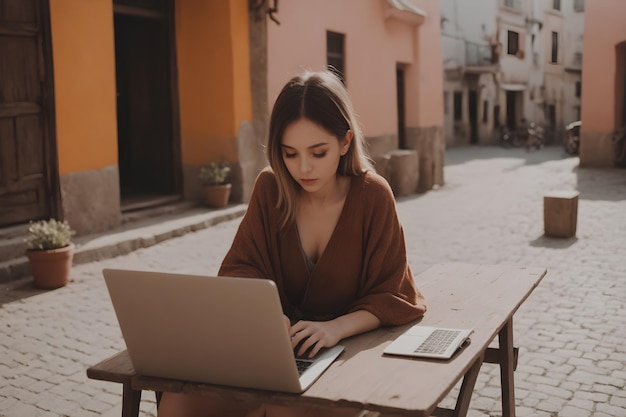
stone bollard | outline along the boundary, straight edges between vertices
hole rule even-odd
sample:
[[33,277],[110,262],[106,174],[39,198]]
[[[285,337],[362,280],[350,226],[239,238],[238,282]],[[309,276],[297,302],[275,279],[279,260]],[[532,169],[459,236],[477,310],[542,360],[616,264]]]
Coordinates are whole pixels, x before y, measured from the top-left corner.
[[389,178],[389,182],[396,197],[406,196],[416,193],[419,179],[419,163],[417,151],[413,150],[395,150],[388,153],[389,157],[388,168]]
[[386,179],[390,183],[391,179],[390,176],[389,164],[390,158],[389,154],[385,153],[385,154],[377,156],[372,158],[374,163],[374,167],[377,173]]
[[575,191],[553,191],[544,195],[544,231],[545,235],[550,237],[567,238],[575,236],[577,225],[577,212],[579,192]]

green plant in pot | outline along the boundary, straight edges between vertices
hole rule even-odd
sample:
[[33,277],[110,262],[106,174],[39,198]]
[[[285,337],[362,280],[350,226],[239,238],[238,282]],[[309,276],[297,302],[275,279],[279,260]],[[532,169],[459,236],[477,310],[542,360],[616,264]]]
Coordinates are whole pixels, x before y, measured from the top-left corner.
[[72,242],[72,237],[75,233],[66,221],[61,221],[53,219],[31,222],[28,229],[28,237],[26,241],[27,248],[26,255],[29,260],[34,281],[36,287],[44,289],[52,289],[64,286],[68,283],[75,246]]
[[229,164],[224,162],[213,162],[200,168],[198,178],[202,186],[204,201],[207,206],[214,208],[218,208],[226,206],[229,200],[232,186],[230,180],[231,168]]

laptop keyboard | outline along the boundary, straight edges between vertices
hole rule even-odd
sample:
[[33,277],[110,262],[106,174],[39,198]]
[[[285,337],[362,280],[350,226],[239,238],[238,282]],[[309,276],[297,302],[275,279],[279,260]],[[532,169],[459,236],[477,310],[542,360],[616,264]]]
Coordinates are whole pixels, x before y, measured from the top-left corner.
[[301,359],[296,359],[296,363],[298,371],[298,374],[301,375],[314,363],[314,361]]
[[414,352],[417,353],[439,354],[443,353],[454,339],[461,331],[456,330],[452,330],[438,329],[432,332],[426,339]]

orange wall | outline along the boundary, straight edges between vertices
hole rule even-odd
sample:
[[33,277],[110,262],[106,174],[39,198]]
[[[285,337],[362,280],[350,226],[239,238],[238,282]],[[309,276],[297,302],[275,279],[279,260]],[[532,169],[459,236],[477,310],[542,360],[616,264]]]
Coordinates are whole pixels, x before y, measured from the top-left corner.
[[176,5],[176,42],[177,46],[182,158],[183,164],[198,165],[214,160],[237,161],[236,140],[240,121],[252,119],[251,104],[248,29],[248,12],[246,0],[221,0],[217,1],[195,0],[177,0]]
[[583,53],[582,88],[582,109],[583,131],[610,132],[616,128],[615,102],[622,99],[623,92],[617,92],[615,87],[616,75],[616,45],[626,40],[626,26],[623,21],[626,14],[626,0],[603,0],[601,1],[586,1],[585,6],[585,19]]
[[76,172],[99,169],[117,164],[117,131],[113,17],[112,0],[93,0],[85,1],[65,0],[50,1],[51,26],[56,116],[56,134],[59,170],[60,175]]

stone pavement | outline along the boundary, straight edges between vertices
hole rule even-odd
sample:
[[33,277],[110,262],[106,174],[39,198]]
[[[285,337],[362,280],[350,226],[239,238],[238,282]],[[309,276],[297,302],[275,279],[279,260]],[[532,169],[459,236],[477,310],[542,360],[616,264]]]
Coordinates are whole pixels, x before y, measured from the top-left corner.
[[[626,416],[626,170],[579,169],[578,158],[564,157],[560,148],[547,148],[537,152],[489,147],[474,147],[446,150],[445,187],[398,201],[398,208],[406,235],[409,258],[416,274],[435,263],[458,262],[545,266],[549,273],[515,316],[515,344],[521,348],[515,387],[518,416],[548,417]],[[3,287],[0,296],[0,417],[120,416],[121,385],[86,379],[85,369],[125,347],[100,273],[103,267],[149,268],[190,273],[215,274],[239,223],[237,218],[115,258],[74,266],[72,283],[61,289],[46,292],[35,290],[27,279]],[[577,238],[551,239],[543,236],[543,192],[559,189],[580,191]],[[501,416],[498,368],[485,363],[481,371],[471,405],[470,416]],[[156,415],[153,394],[144,393],[141,416]],[[455,402],[452,394],[443,401],[449,407]],[[151,225],[142,230],[149,237]]]

